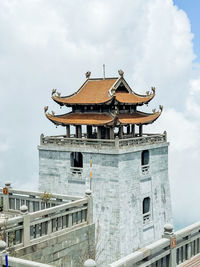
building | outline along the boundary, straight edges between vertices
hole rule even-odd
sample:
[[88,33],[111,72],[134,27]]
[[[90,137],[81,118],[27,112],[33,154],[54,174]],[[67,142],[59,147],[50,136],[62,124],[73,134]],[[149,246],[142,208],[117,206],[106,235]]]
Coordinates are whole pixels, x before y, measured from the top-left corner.
[[154,122],[161,115],[162,105],[159,111],[153,110],[151,114],[139,111],[140,106],[146,105],[155,97],[155,88],[152,88],[152,92],[147,91],[145,95],[139,95],[133,91],[124,78],[124,73],[121,69],[117,78],[90,78],[91,72],[86,72],[86,80],[77,92],[69,96],[63,96],[56,90],[52,89],[52,98],[58,105],[71,108],[71,112],[61,115],[47,113],[49,107],[45,107],[45,114],[48,119],[55,124],[66,128],[66,135],[48,136],[41,135],[41,141],[39,147],[39,187],[41,191],[56,192],[82,196],[88,187],[92,190],[94,198],[94,219],[98,233],[100,261],[104,266],[125,255],[162,237],[164,224],[172,222],[170,192],[168,174],[168,145],[166,133],[160,134],[144,133],[143,127]]

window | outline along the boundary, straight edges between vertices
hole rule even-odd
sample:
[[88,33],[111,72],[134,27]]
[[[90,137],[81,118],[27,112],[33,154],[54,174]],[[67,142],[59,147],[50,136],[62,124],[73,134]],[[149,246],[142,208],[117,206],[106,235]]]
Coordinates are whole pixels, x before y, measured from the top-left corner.
[[149,163],[149,151],[148,150],[144,150],[143,152],[142,150],[141,162],[142,166],[150,164]]
[[149,212],[150,210],[150,198],[148,197],[146,198],[144,198],[143,203],[143,214],[145,214]]
[[150,222],[151,218],[150,209],[150,203],[151,205],[150,197],[147,197],[143,199],[143,204],[142,209],[143,207],[143,224],[148,224],[146,223]]
[[142,150],[141,157],[142,173],[144,174],[148,174],[149,172],[149,152],[148,150],[144,150],[143,152]]
[[78,152],[72,152],[70,156],[71,166],[72,173],[79,173],[79,175],[82,171],[83,165],[83,158],[82,153]]

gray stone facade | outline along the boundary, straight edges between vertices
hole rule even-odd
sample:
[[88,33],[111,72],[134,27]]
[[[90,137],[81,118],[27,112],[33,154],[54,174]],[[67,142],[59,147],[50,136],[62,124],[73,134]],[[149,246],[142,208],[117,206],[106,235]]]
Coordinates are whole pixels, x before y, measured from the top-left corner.
[[[77,195],[84,195],[86,189],[90,188],[90,169],[92,172],[92,185],[94,212],[94,221],[99,232],[99,241],[100,264],[105,265],[134,251],[135,250],[161,238],[163,230],[164,224],[168,223],[172,223],[172,218],[170,194],[168,175],[168,143],[164,141],[159,143],[147,144],[136,146],[129,145],[122,147],[101,147],[93,145],[88,146],[72,144],[70,145],[46,144],[42,144],[38,147],[39,151],[39,187],[40,191],[58,192],[59,193]],[[80,173],[73,173],[70,161],[70,152],[81,152],[83,156],[83,167]],[[149,163],[147,167],[143,169],[141,165],[141,155],[143,150],[149,150]],[[150,198],[150,209],[147,215],[143,215],[143,202],[144,198]],[[92,168],[90,168],[90,161],[92,158]]]

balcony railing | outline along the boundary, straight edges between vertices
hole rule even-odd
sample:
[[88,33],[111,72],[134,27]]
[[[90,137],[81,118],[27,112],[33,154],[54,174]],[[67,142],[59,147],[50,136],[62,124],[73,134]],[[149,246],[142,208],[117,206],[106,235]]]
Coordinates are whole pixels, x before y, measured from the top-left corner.
[[84,134],[82,138],[75,138],[72,134],[72,137],[68,138],[62,135],[56,136],[44,136],[42,133],[40,139],[40,144],[41,146],[46,145],[56,145],[61,146],[65,145],[92,146],[96,148],[103,147],[108,147],[106,148],[112,147],[121,148],[129,146],[138,146],[151,144],[167,142],[167,137],[166,132],[162,134],[143,134],[143,136],[139,137],[132,137],[126,136],[122,139],[117,138],[119,137],[115,137],[115,139],[91,139],[87,138]]
[[144,175],[145,175],[149,173],[149,165],[143,165],[141,168],[143,176]]
[[[3,210],[0,214],[0,232],[1,236],[4,235],[4,238],[9,247],[12,241],[13,246],[21,247],[33,244],[38,241],[38,238],[47,239],[49,235],[63,231],[67,231],[72,229],[75,227],[85,225],[92,223],[92,206],[91,202],[92,200],[91,195],[86,193],[86,196],[82,198],[80,197],[67,196],[56,194],[51,194],[51,198],[46,201],[41,199],[41,195],[45,193],[37,192],[28,192],[20,190],[14,190],[9,186],[3,188],[8,190],[6,194],[1,187],[0,189],[0,197],[3,204]],[[15,240],[11,240],[13,236]],[[25,212],[24,208],[28,209]]]

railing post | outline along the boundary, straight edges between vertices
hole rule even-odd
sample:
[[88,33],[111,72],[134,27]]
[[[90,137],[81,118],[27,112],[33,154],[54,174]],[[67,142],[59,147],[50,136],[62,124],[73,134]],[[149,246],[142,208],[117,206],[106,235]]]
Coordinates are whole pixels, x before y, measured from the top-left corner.
[[170,256],[169,261],[169,267],[175,267],[177,266],[176,259],[176,237],[173,231],[173,226],[170,224],[166,224],[164,227],[164,233],[163,238],[166,238],[170,240],[170,253],[169,258]]
[[119,148],[119,139],[118,135],[115,139],[115,147],[118,148]]
[[11,184],[10,182],[6,182],[5,184],[5,188],[3,190],[3,211],[6,212],[9,210],[9,189],[11,188]]
[[92,224],[93,222],[93,201],[92,194],[91,190],[87,190],[85,193],[85,194],[88,199],[88,203],[87,216],[87,222],[88,224]]
[[5,257],[7,253],[6,249],[7,245],[7,243],[2,240],[0,240],[0,266],[5,266]]
[[84,267],[96,267],[97,266],[96,262],[92,259],[89,259],[84,262]]
[[[192,242],[188,243],[187,248],[187,260],[191,258],[192,256],[192,252],[191,243]],[[188,237],[189,241],[191,239],[189,235]]]
[[23,216],[23,229],[22,236],[23,244],[24,246],[28,246],[30,243],[30,214],[28,212],[28,207],[25,205],[24,205],[20,207],[20,211]]

